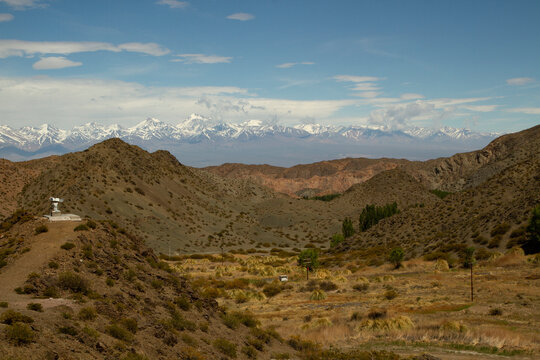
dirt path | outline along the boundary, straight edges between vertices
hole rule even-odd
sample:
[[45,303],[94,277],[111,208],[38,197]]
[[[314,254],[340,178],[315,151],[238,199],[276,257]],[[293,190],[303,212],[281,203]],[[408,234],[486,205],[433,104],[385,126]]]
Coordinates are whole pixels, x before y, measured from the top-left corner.
[[46,223],[49,231],[38,235],[31,238],[29,244],[30,250],[17,258],[15,262],[11,263],[0,272],[0,301],[4,301],[8,302],[10,308],[20,308],[25,307],[28,302],[39,302],[45,307],[49,307],[58,305],[68,302],[63,299],[44,299],[42,300],[32,299],[30,295],[22,295],[15,293],[14,288],[23,286],[29,274],[33,272],[40,273],[40,269],[44,266],[58,253],[63,250],[59,247],[67,241],[76,237],[76,233],[72,230],[75,226],[73,222],[58,222],[54,223]]

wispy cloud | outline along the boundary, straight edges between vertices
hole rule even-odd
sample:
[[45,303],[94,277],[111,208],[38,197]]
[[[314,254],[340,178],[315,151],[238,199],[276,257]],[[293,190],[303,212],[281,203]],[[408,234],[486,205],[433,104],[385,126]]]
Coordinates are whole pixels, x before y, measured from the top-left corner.
[[171,0],[160,0],[156,3],[162,5],[166,5],[170,7],[171,8],[184,8],[188,6],[189,6],[189,2],[185,1]]
[[297,65],[311,65],[315,64],[314,62],[306,61],[302,62],[290,62],[277,65],[275,66],[278,68],[289,68],[293,67]]
[[334,80],[341,82],[352,82],[356,83],[363,82],[373,82],[377,81],[382,80],[382,79],[378,77],[368,76],[364,76],[344,75],[338,75],[333,77]]
[[500,105],[466,105],[468,106],[463,106],[463,108],[471,111],[480,112],[491,112],[497,110],[498,107],[500,107]]
[[507,79],[506,82],[508,85],[515,86],[521,86],[534,82],[534,80],[533,78],[525,77],[518,77],[520,78],[515,78]]
[[196,54],[178,54],[180,55],[175,55],[179,58],[170,61],[177,62],[182,62],[190,64],[194,63],[199,64],[207,64],[226,63],[230,63],[233,57],[218,56],[214,55]]
[[0,40],[0,58],[5,58],[13,56],[23,57],[24,56],[33,56],[37,54],[59,54],[66,55],[74,53],[86,52],[105,51],[118,52],[125,51],[143,53],[155,56],[161,56],[170,52],[168,49],[154,43],[128,43],[117,45],[101,42],[61,42],[10,40]]
[[13,20],[14,16],[12,14],[6,13],[0,13],[0,22],[7,22]]
[[507,110],[509,112],[519,113],[535,115],[540,115],[540,107],[526,107],[522,108],[515,108]]
[[236,13],[229,15],[225,18],[233,20],[246,21],[254,19],[255,17],[254,15],[247,13]]
[[43,7],[47,5],[40,0],[0,0],[0,3],[5,3],[13,8],[17,10],[24,10],[30,8]]
[[400,98],[404,100],[410,100],[423,99],[424,97],[423,95],[415,93],[405,93],[401,95]]
[[75,62],[65,58],[66,57],[46,57],[41,59],[33,64],[33,68],[37,70],[60,69],[64,68],[81,66],[83,62]]
[[375,98],[381,94],[381,92],[375,91],[364,91],[353,95],[365,98]]

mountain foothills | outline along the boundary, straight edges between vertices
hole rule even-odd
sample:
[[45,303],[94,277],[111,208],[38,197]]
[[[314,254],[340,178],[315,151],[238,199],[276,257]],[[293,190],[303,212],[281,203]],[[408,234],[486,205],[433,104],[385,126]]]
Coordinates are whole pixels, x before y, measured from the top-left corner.
[[363,127],[359,126],[325,126],[317,124],[301,124],[288,126],[264,123],[258,120],[247,121],[239,124],[213,120],[193,113],[188,119],[173,126],[152,117],[130,128],[114,125],[105,126],[97,123],[88,123],[69,130],[59,129],[47,124],[37,127],[26,127],[15,129],[4,125],[0,126],[0,156],[12,160],[25,160],[55,154],[62,154],[72,151],[78,151],[110,138],[120,138],[150,151],[164,149],[181,159],[188,159],[191,166],[216,165],[233,160],[248,163],[270,163],[282,165],[291,165],[324,159],[339,158],[345,155],[377,157],[398,153],[410,158],[425,159],[431,156],[443,156],[467,149],[476,149],[488,143],[497,135],[447,127],[437,130],[416,127],[397,130],[382,126]]
[[[474,239],[488,237],[493,227],[501,223],[508,223],[511,229],[502,238],[498,247],[504,248],[512,232],[523,224],[532,208],[539,200],[538,173],[540,126],[500,137],[481,150],[423,162],[386,159],[345,159],[285,168],[228,164],[216,168],[198,169],[183,165],[167,151],[150,153],[117,139],[107,140],[81,152],[18,163],[2,160],[2,191],[6,199],[2,215],[7,216],[16,208],[30,209],[36,215],[47,213],[49,196],[63,196],[65,209],[89,218],[113,220],[131,233],[144,239],[149,246],[163,253],[191,253],[199,251],[242,250],[264,246],[271,247],[299,248],[308,243],[325,245],[333,233],[339,232],[343,218],[357,219],[364,206],[372,204],[380,205],[396,202],[401,213],[373,227],[367,234],[358,234],[358,239],[377,238],[380,244],[394,244],[398,239],[394,234],[415,239],[408,245],[418,253],[434,250],[451,236],[458,241],[472,243]],[[449,192],[444,199],[434,194],[434,190]],[[335,194],[328,198],[318,201],[316,195]],[[505,211],[496,211],[497,206],[505,207]]]

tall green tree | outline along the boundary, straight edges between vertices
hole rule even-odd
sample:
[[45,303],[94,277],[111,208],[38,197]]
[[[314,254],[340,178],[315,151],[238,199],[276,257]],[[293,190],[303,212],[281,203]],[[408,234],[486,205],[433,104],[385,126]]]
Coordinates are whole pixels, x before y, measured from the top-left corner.
[[318,259],[319,253],[317,249],[310,248],[304,250],[299,254],[297,262],[298,266],[305,267],[309,267],[309,271],[313,271],[318,268],[320,264],[319,263]]
[[342,227],[342,233],[345,239],[353,235],[355,231],[354,230],[353,224],[351,219],[350,218],[346,218],[343,220]]
[[534,209],[533,207],[532,215],[529,221],[527,228],[527,241],[522,247],[526,254],[534,254],[540,252],[540,205],[537,205]]

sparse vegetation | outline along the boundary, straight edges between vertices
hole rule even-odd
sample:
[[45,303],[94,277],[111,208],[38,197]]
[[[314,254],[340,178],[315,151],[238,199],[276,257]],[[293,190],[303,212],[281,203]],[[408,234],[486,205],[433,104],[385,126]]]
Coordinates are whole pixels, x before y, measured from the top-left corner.
[[17,322],[12,325],[8,325],[5,330],[6,337],[9,342],[17,346],[28,344],[34,341],[35,337],[35,333],[30,326],[24,323]]
[[43,312],[43,308],[42,304],[38,303],[28,303],[27,305],[27,309],[30,310],[38,312]]
[[389,261],[393,264],[395,269],[397,269],[401,267],[402,266],[402,262],[404,258],[404,252],[402,248],[398,247],[393,249],[392,250],[389,255]]
[[48,228],[46,225],[41,225],[37,227],[36,227],[34,232],[36,236],[37,235],[43,233],[48,232],[49,229]]
[[236,358],[237,356],[237,345],[223,338],[217,338],[213,343],[214,347],[222,353],[232,358]]
[[70,242],[67,242],[62,245],[61,244],[61,249],[66,250],[70,250],[74,248],[75,246],[76,245]]
[[443,199],[449,195],[453,193],[437,189],[433,189],[429,191],[441,199]]

